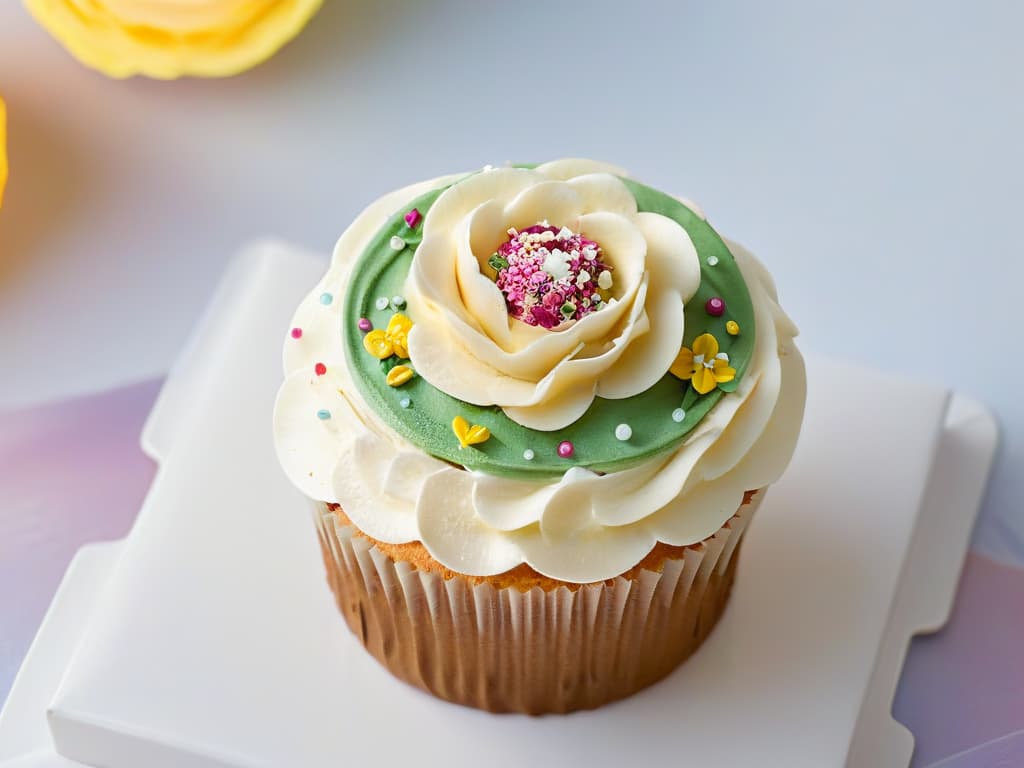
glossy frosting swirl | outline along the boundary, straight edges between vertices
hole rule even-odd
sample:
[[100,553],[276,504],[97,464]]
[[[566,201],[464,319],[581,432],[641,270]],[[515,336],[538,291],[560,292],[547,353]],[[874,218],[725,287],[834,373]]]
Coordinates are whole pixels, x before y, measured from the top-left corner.
[[[285,343],[286,379],[278,396],[274,426],[278,455],[290,479],[311,499],[341,503],[350,519],[369,536],[391,543],[420,540],[438,561],[455,571],[480,576],[500,573],[525,562],[542,574],[571,583],[613,578],[639,562],[658,541],[676,545],[695,543],[715,532],[740,506],[745,491],[764,487],[779,477],[790,459],[800,427],[805,393],[804,363],[792,340],[798,331],[779,306],[773,282],[761,264],[740,246],[728,243],[750,291],[758,333],[749,367],[736,390],[725,395],[675,449],[624,470],[603,475],[575,465],[560,477],[535,480],[503,477],[457,468],[424,453],[389,428],[361,398],[348,370],[339,331],[344,318],[342,302],[322,303],[322,295],[342,296],[352,267],[385,218],[429,190],[451,183],[457,176],[412,186],[383,197],[362,213],[339,241],[328,272],[298,309],[293,325],[303,328],[302,344]],[[509,204],[528,186],[559,185],[558,199],[576,204],[566,216],[613,210],[622,218],[622,237],[644,237],[648,255],[670,240],[684,253],[688,240],[661,223],[638,223],[618,189],[617,170],[587,161],[562,161],[539,167],[535,175],[505,174],[512,181],[476,181],[440,232],[427,216],[417,260],[429,238],[436,238],[437,263],[457,273],[462,244],[473,235],[474,209],[491,208],[491,236],[507,223]],[[414,364],[426,379],[460,386],[459,394],[483,399],[485,368],[468,384],[444,379],[443,366],[423,366],[425,349],[437,350],[446,312],[476,317],[498,308],[483,285],[480,297],[453,297],[428,269],[414,276],[420,293],[409,304],[417,324],[409,342]],[[653,284],[651,265],[659,265],[656,253],[623,290],[622,317],[647,315],[652,328],[663,314],[650,293],[639,303],[640,286]],[[679,349],[681,329],[658,335],[671,351],[643,349],[639,359],[663,376]],[[560,423],[579,405],[555,406],[560,401],[541,397],[527,404],[542,407],[524,417],[541,425]],[[684,266],[664,280],[663,290],[681,305],[695,278]],[[536,365],[530,391],[568,358],[552,355]],[[479,324],[472,333],[486,334],[495,348],[479,352],[498,360],[509,353]],[[499,196],[489,184],[524,184],[518,191]],[[615,375],[614,358],[586,383]],[[515,415],[522,406],[487,396]],[[328,422],[309,418],[320,409],[330,409]],[[478,299],[484,307],[471,314],[467,306]],[[452,190],[490,174],[467,177]],[[473,348],[465,341],[457,355],[468,355]],[[313,372],[318,362],[327,370],[321,376]],[[590,404],[594,388],[582,387]],[[579,206],[570,192],[587,202]]]

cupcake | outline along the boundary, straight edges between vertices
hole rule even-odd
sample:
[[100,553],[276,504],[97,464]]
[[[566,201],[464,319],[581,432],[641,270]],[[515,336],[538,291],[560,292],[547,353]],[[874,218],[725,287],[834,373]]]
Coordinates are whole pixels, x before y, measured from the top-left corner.
[[749,252],[719,236],[697,206],[631,180],[621,169],[587,160],[562,160],[535,166],[494,168],[422,182],[389,194],[368,207],[340,238],[328,272],[299,307],[285,342],[285,377],[274,411],[277,454],[290,480],[312,500],[328,581],[348,626],[371,654],[396,676],[443,699],[496,712],[549,713],[591,708],[632,694],[668,674],[701,645],[725,610],[746,528],[771,483],[781,475],[793,454],[806,396],[803,361],[793,342],[797,329],[780,308],[772,278]]

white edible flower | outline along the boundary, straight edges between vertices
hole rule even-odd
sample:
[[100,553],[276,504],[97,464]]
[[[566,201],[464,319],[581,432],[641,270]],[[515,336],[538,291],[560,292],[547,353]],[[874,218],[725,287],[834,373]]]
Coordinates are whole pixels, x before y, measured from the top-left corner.
[[555,280],[563,279],[568,276],[570,269],[569,264],[570,258],[568,253],[556,248],[549,252],[541,268],[550,275]]

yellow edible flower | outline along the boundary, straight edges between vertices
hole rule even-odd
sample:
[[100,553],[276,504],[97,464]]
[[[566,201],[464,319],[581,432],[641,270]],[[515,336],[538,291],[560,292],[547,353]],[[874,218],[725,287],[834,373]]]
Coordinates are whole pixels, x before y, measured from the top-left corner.
[[390,320],[385,330],[375,330],[368,333],[363,339],[364,348],[373,356],[382,360],[394,355],[406,360],[408,356],[407,335],[413,324],[409,318],[401,314],[396,313]]
[[731,381],[735,378],[736,372],[729,364],[728,354],[719,352],[719,344],[713,335],[706,333],[699,336],[694,340],[692,350],[683,346],[670,369],[670,373],[683,380],[690,380],[693,387],[700,394],[705,394],[715,389],[719,384]]
[[183,76],[219,77],[239,73],[267,59],[301,30],[320,6],[322,0],[166,0],[158,3],[141,0],[24,0],[26,7],[36,20],[84,64],[114,78],[142,75],[162,79],[171,79]]
[[413,370],[409,366],[403,365],[397,365],[388,372],[386,376],[386,383],[392,387],[398,387],[411,380],[414,374]]
[[3,194],[8,174],[8,167],[6,151],[6,109],[4,101],[0,98],[0,206],[2,206]]
[[487,441],[491,436],[488,428],[480,425],[470,425],[468,421],[461,416],[456,416],[452,422],[452,429],[459,441],[461,449]]

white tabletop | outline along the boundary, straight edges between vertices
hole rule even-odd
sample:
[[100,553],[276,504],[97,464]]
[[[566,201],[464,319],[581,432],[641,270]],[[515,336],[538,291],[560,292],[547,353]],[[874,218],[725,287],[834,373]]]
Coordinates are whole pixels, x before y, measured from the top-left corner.
[[234,80],[115,82],[79,66],[14,2],[0,3],[0,93],[8,104],[11,174],[0,226],[0,408],[99,389],[166,371],[203,308],[228,257],[255,235],[274,234],[325,253],[352,216],[380,193],[415,179],[507,160],[534,161],[569,155],[595,156],[628,167],[639,179],[700,201],[719,230],[753,248],[771,267],[808,350],[941,381],[992,405],[1004,428],[1004,445],[975,545],[993,555],[1024,562],[1024,474],[1024,404],[1016,385],[1024,367],[1015,350],[1024,262],[1016,230],[1024,194],[1022,6],[1014,3],[920,3],[874,0],[827,9],[808,0],[767,3],[593,3],[353,2],[330,0],[301,37],[268,63]]

